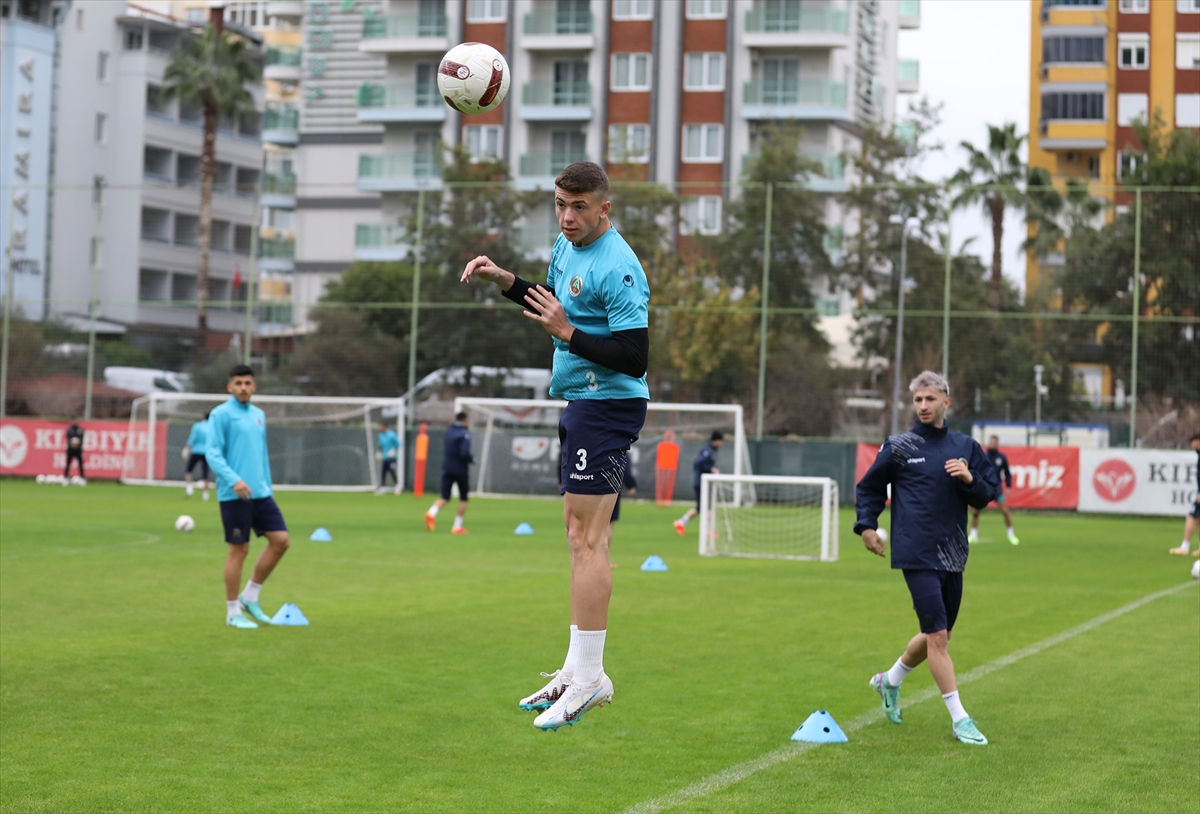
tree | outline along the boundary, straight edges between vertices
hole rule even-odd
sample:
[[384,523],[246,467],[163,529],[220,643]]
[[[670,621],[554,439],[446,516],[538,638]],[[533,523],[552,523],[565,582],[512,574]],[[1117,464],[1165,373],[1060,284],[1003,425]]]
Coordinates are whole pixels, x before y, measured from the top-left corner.
[[181,102],[200,105],[204,113],[203,140],[200,170],[200,205],[197,268],[197,367],[204,366],[208,331],[207,313],[209,294],[209,270],[211,247],[213,185],[215,174],[215,144],[219,117],[236,118],[244,112],[255,110],[253,98],[245,86],[259,79],[259,64],[247,41],[210,24],[200,35],[172,53],[164,73],[163,100],[178,98]]

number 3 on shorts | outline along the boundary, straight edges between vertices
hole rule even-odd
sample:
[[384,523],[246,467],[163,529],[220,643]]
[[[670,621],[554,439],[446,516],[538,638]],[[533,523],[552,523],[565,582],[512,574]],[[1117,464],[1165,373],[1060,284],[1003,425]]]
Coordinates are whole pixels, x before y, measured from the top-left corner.
[[587,463],[587,451],[581,448],[575,453],[579,456],[579,460],[576,464],[576,470],[582,471],[586,469]]

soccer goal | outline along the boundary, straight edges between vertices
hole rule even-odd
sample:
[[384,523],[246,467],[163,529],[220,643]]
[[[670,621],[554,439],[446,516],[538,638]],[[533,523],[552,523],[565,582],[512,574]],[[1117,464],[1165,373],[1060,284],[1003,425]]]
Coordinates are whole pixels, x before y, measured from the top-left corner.
[[[378,426],[383,421],[404,437],[405,409],[403,399],[255,395],[251,403],[263,410],[267,418],[268,448],[273,484],[279,490],[364,491],[378,487],[381,468],[377,445]],[[203,419],[205,414],[230,398],[229,394],[152,393],[134,400],[130,416],[128,448],[125,452],[122,482],[143,485],[183,485],[186,462],[181,455],[193,424]],[[402,449],[397,461],[398,483],[404,484],[405,456]]]
[[[459,397],[455,401],[455,412],[467,412],[477,466],[472,467],[472,489],[482,496],[506,495],[559,496],[560,457],[558,421],[568,402],[553,400]],[[741,405],[666,403],[650,403],[642,433],[630,451],[629,466],[638,483],[639,495],[653,498],[659,475],[656,464],[659,445],[665,441],[678,445],[678,471],[671,473],[671,499],[693,501],[691,461],[716,430],[724,434],[727,444],[718,454],[717,468],[740,475],[751,472]]]
[[817,477],[710,475],[702,475],[700,516],[699,551],[700,555],[831,561],[838,560],[838,488],[835,479]]

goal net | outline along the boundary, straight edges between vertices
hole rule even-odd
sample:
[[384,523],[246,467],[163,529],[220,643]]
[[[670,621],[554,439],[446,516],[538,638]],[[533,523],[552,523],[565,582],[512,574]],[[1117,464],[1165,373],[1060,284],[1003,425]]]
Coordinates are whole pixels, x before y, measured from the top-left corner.
[[[341,491],[369,490],[379,486],[381,463],[377,442],[380,422],[389,425],[403,440],[405,415],[403,399],[319,397],[256,395],[251,402],[265,412],[267,423],[267,442],[273,485],[278,489]],[[122,482],[145,485],[183,485],[186,462],[181,454],[194,423],[202,420],[207,412],[230,399],[229,394],[154,393],[135,399],[130,415],[130,437],[143,437],[147,441],[125,453]],[[405,481],[405,448],[397,456],[397,475],[400,485]]]
[[[560,465],[559,420],[567,401],[545,400],[459,397],[455,401],[455,412],[467,412],[476,463],[471,469],[471,488],[480,495],[526,495],[559,496]],[[723,433],[727,443],[718,455],[717,468],[742,475],[751,472],[740,405],[649,403],[645,425],[629,455],[630,470],[638,484],[638,497],[654,497],[659,482],[670,487],[666,496],[672,500],[694,501],[691,462],[715,430]],[[677,445],[678,468],[670,475],[658,471],[659,446],[665,441]]]
[[838,560],[838,490],[836,480],[816,477],[707,475],[702,476],[699,550],[701,555],[832,561]]

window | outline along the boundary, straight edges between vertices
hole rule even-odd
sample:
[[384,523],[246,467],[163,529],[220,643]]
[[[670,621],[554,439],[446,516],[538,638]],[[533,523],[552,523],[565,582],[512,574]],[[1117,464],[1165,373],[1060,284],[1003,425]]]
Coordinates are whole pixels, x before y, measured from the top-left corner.
[[1148,94],[1140,93],[1123,93],[1118,95],[1118,110],[1117,114],[1119,126],[1130,126],[1135,119],[1148,120]]
[[139,301],[154,301],[161,302],[168,300],[169,280],[169,274],[164,271],[145,269],[139,269],[138,297]]
[[722,19],[726,17],[726,5],[725,0],[687,0],[686,15],[688,19]]
[[495,161],[501,159],[502,149],[502,127],[493,125],[487,126],[469,126],[464,129],[464,141],[467,151],[473,162],[484,161]]
[[97,59],[97,78],[102,81],[107,81],[108,77],[108,71],[109,53],[105,51],[99,51]]
[[620,124],[609,126],[609,142],[608,161],[619,163],[630,162],[643,163],[648,161],[649,126],[645,124]]
[[889,28],[887,22],[881,22],[880,26],[879,49],[878,47],[879,56],[887,56],[888,42]]
[[294,230],[294,210],[286,209],[273,208],[269,210],[268,221],[268,226],[273,229],[280,232],[290,232]]
[[203,7],[196,7],[192,8],[188,8],[185,13],[186,20],[190,22],[202,23],[206,22],[206,13],[207,9]]
[[131,29],[126,32],[125,39],[125,50],[141,50],[143,46],[143,31],[140,29]]
[[1096,179],[1100,178],[1100,156],[1096,155],[1090,155],[1087,159],[1087,173],[1089,178]]
[[[799,61],[794,59],[763,59],[759,69],[761,84],[761,100],[762,104],[778,105],[799,104]],[[873,91],[877,96],[876,102],[882,105],[882,100],[878,95],[881,89],[877,85]]]
[[1120,0],[1119,8],[1122,13],[1148,13],[1149,7],[1149,0]]
[[1118,38],[1118,63],[1120,68],[1127,69],[1144,70],[1148,68],[1148,60],[1149,38],[1147,34],[1120,34]]
[[1176,68],[1182,70],[1195,70],[1200,69],[1200,34],[1176,34]]
[[151,117],[173,119],[170,102],[164,100],[162,90],[159,86],[148,84],[146,91],[146,115]]
[[721,196],[698,196],[684,199],[681,209],[681,232],[686,235],[711,235],[720,233],[722,201]]
[[725,54],[720,51],[710,53],[690,53],[685,55],[685,90],[719,91],[724,89],[724,60]]
[[141,240],[165,243],[169,242],[171,226],[171,213],[167,210],[143,207],[141,211]]
[[506,22],[505,0],[469,0],[467,18],[469,22]]
[[188,214],[176,213],[174,220],[174,238],[173,242],[177,245],[192,246],[198,245],[199,235],[199,220],[198,216]]
[[613,15],[613,20],[647,20],[652,18],[652,9],[651,0],[614,0]]
[[102,113],[97,113],[95,119],[95,126],[94,139],[97,144],[106,144],[106,115]]
[[1177,94],[1175,100],[1175,127],[1180,128],[1200,128],[1200,94]]
[[690,124],[684,126],[684,154],[683,161],[691,163],[716,163],[722,161],[723,137],[723,124]]
[[1105,63],[1105,36],[1050,36],[1043,40],[1043,61],[1047,63]]
[[1106,0],[1044,0],[1043,5],[1048,8],[1057,6],[1060,7],[1083,7],[1104,8],[1106,5]]
[[1200,13],[1200,0],[1177,0],[1177,11],[1180,13]]
[[1103,121],[1105,117],[1104,102],[1105,94],[1101,92],[1048,92],[1042,94],[1041,120],[1090,120]]
[[611,85],[613,90],[634,91],[645,91],[650,89],[649,67],[651,54],[643,53],[627,54],[623,53],[613,54],[612,61],[612,76]]

